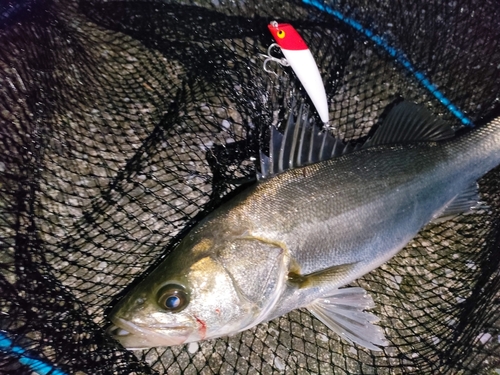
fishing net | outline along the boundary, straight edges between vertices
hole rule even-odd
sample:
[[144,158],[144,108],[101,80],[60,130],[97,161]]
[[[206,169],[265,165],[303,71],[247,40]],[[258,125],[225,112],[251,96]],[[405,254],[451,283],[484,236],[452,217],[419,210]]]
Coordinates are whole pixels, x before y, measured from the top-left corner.
[[279,374],[492,374],[500,372],[500,189],[500,171],[494,170],[480,180],[481,198],[487,204],[477,212],[425,227],[405,249],[388,263],[352,284],[367,289],[377,302],[375,312],[391,344],[379,353],[347,344],[302,308],[237,335],[189,345],[128,352],[105,333],[109,308],[171,250],[188,229],[229,196],[253,182],[260,148],[267,149],[270,125],[282,128],[295,103],[305,102],[316,117],[314,109],[292,69],[270,63],[274,74],[264,71],[262,56],[273,41],[266,25],[272,20],[292,23],[307,42],[321,71],[330,106],[330,131],[343,140],[360,140],[382,120],[391,104],[403,99],[420,103],[456,127],[480,126],[500,113],[500,9],[495,1],[453,0],[404,1],[340,0],[323,3],[204,0],[193,1],[1,0],[0,13],[0,373],[13,374]]

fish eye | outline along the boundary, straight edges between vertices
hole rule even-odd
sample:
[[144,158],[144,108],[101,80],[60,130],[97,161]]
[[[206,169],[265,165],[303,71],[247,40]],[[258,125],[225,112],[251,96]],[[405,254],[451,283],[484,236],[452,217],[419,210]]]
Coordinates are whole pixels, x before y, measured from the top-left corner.
[[184,309],[189,303],[189,299],[188,295],[182,286],[175,284],[169,284],[159,289],[157,301],[160,307],[165,310],[172,312],[178,312]]
[[285,37],[285,33],[284,30],[280,30],[277,32],[277,36],[281,39]]

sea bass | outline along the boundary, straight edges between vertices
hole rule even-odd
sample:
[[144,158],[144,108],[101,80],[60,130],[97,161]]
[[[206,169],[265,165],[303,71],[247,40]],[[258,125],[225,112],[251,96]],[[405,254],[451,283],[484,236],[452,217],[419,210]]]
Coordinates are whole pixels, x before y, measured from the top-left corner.
[[435,118],[424,107],[404,101],[394,107],[374,134],[360,147],[346,145],[311,125],[302,112],[294,120],[292,114],[283,135],[272,126],[270,156],[261,154],[261,172],[257,183],[215,210],[191,230],[163,262],[115,306],[109,317],[114,325],[108,331],[126,348],[141,348],[175,345],[234,334],[298,308],[305,308],[343,338],[373,350],[380,350],[387,342],[374,314],[364,311],[375,306],[366,290],[358,287],[340,288],[378,267],[395,255],[429,222],[470,210],[479,202],[476,180],[500,163],[500,117],[457,138],[449,125]]

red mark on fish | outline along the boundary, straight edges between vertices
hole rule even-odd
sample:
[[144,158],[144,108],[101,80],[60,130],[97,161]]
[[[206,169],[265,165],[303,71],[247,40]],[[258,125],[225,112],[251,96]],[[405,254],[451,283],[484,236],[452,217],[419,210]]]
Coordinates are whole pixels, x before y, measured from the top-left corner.
[[199,328],[198,330],[200,335],[200,339],[203,340],[205,339],[206,335],[206,329],[207,331],[206,323],[197,317],[195,315],[195,318],[198,324],[199,324]]

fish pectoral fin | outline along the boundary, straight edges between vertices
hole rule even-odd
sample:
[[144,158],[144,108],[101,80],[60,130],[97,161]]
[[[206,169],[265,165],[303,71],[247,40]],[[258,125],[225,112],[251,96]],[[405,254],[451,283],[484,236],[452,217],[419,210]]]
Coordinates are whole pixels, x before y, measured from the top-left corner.
[[407,101],[403,101],[392,108],[383,122],[368,139],[364,144],[363,148],[379,145],[411,143],[427,141],[437,141],[451,138],[456,134],[449,124],[434,116],[424,107]]
[[464,213],[468,213],[473,212],[479,209],[488,207],[480,199],[477,182],[475,182],[471,185],[464,191],[453,199],[445,206],[443,210],[437,213],[432,220],[433,223],[440,223],[445,221],[459,214]]
[[301,289],[308,288],[321,285],[322,286],[329,285],[327,284],[337,283],[338,280],[344,278],[347,273],[349,273],[356,264],[357,263],[351,263],[345,264],[338,265],[322,270],[312,273],[304,275],[294,272],[292,266],[292,271],[288,273],[288,283],[292,284],[296,286]]
[[311,304],[307,308],[311,313],[333,331],[350,343],[355,343],[374,351],[381,351],[380,346],[388,346],[382,327],[372,324],[379,321],[378,317],[370,313],[362,310],[374,308],[375,304],[372,298],[363,288],[357,287],[351,287],[336,290],[333,294],[316,300]]

